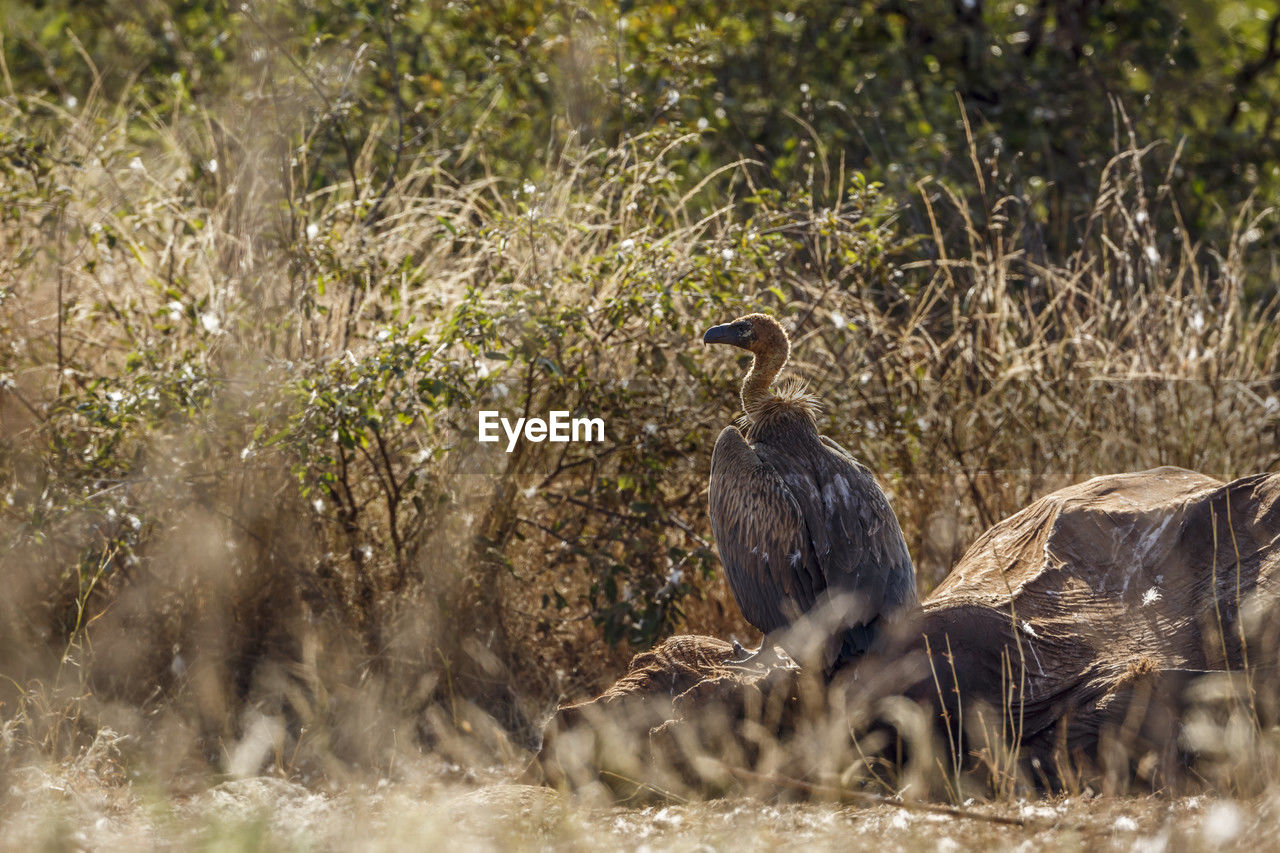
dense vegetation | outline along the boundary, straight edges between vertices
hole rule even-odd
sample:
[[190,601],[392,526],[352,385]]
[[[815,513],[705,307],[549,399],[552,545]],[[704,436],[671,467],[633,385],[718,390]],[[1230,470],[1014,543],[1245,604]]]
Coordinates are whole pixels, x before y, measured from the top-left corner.
[[[1105,0],[603,4],[584,2],[311,2],[237,5],[4,0],[0,172],[0,652],[6,742],[61,753],[108,725],[128,735],[158,779],[205,767],[250,772],[269,759],[288,773],[378,764],[427,743],[465,764],[532,740],[537,718],[560,696],[593,686],[630,652],[678,629],[745,636],[708,539],[704,487],[712,440],[734,414],[741,363],[697,347],[702,329],[752,309],[774,312],[794,330],[799,373],[826,402],[825,430],[872,466],[892,494],[927,591],[981,529],[1051,488],[1099,473],[1174,463],[1226,478],[1280,465],[1275,217],[1280,194],[1280,8],[1273,2]],[[606,419],[604,444],[477,444],[476,412],[489,407],[515,415],[561,409]]]

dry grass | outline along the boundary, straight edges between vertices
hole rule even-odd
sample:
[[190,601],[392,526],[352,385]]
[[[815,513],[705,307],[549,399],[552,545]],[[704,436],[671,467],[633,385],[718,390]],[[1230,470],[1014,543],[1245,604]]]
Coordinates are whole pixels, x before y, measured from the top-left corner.
[[[1135,148],[1118,154],[1099,179],[1098,201],[1074,256],[1044,259],[1031,250],[1040,220],[1028,201],[995,197],[979,211],[939,184],[922,182],[920,205],[932,227],[917,241],[902,236],[885,201],[834,164],[816,161],[807,191],[715,206],[754,193],[752,164],[730,163],[703,187],[683,186],[669,165],[693,140],[659,130],[612,149],[566,144],[530,186],[451,178],[449,157],[424,150],[393,185],[373,180],[370,150],[354,160],[353,177],[310,192],[313,164],[282,158],[284,140],[309,134],[301,108],[254,121],[235,111],[141,120],[125,106],[92,102],[78,110],[12,96],[0,103],[0,124],[12,139],[43,139],[38,166],[9,169],[0,234],[0,512],[3,518],[0,666],[5,745],[0,784],[11,787],[7,843],[101,841],[103,846],[224,840],[248,846],[300,843],[389,846],[463,831],[473,846],[633,844],[645,825],[656,847],[727,843],[736,833],[833,845],[903,837],[960,843],[1125,844],[1144,838],[1209,845],[1208,801],[1069,801],[1025,806],[1006,795],[991,811],[1047,810],[1048,830],[975,829],[879,809],[727,802],[631,812],[556,805],[555,818],[506,806],[459,830],[452,788],[437,779],[517,767],[551,706],[606,683],[639,641],[680,627],[749,638],[712,557],[703,490],[713,435],[733,417],[739,364],[695,347],[702,327],[763,307],[793,328],[798,371],[827,405],[824,429],[882,475],[928,591],[980,530],[1049,490],[1097,474],[1173,463],[1225,478],[1278,466],[1277,297],[1242,274],[1260,212],[1243,211],[1226,246],[1196,246],[1171,229],[1173,157]],[[475,411],[485,405],[537,413],[556,406],[606,417],[609,439],[600,447],[523,446],[511,455],[474,443]],[[323,794],[265,784],[244,812],[224,811],[216,793],[185,797],[221,778],[265,773],[305,782]],[[1243,807],[1244,838],[1275,816],[1266,798]],[[385,794],[357,790],[392,778]]]

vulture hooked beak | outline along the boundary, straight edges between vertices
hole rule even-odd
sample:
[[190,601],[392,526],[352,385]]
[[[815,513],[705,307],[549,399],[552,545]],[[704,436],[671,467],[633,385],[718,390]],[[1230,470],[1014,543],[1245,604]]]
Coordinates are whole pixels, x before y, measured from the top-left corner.
[[748,349],[753,332],[750,323],[734,322],[711,327],[704,333],[703,344],[722,343]]

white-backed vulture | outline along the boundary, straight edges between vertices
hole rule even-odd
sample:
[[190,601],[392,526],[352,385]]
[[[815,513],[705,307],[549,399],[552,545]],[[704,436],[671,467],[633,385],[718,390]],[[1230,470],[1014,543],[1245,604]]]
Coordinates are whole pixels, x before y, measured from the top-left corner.
[[752,314],[706,331],[703,343],[722,343],[748,350],[755,357],[741,389],[743,431],[731,425],[721,432],[713,453],[709,486],[710,519],[717,546],[733,595],[747,620],[766,634],[762,652],[778,642],[792,658],[820,665],[827,675],[865,654],[888,619],[917,605],[915,573],[899,523],[873,473],[832,440],[818,433],[816,399],[797,390],[772,392],[770,386],[789,358],[790,342],[780,323],[763,314]]

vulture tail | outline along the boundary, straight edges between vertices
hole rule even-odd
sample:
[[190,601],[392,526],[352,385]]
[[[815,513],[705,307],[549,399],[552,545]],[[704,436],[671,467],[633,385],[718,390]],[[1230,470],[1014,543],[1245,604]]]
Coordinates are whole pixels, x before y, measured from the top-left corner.
[[839,643],[834,660],[828,668],[828,674],[832,675],[843,667],[860,659],[870,650],[878,634],[880,617],[878,616],[868,623],[847,629],[843,633],[833,640],[833,645]]

